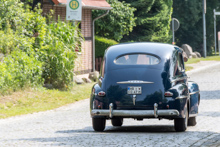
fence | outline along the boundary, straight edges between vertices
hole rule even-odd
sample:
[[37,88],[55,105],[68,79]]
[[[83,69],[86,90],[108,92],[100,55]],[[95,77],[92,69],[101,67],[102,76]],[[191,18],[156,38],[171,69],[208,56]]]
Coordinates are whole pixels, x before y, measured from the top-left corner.
[[96,71],[100,71],[102,60],[104,58],[100,57],[98,58],[96,58],[95,61],[95,69]]

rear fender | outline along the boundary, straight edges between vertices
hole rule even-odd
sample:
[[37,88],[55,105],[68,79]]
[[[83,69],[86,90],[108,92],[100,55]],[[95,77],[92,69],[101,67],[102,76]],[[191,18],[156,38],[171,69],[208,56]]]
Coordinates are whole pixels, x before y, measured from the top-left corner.
[[174,109],[178,110],[180,115],[179,114],[179,118],[185,118],[185,112],[187,107],[187,103],[189,103],[189,96],[190,98],[189,94],[188,87],[185,83],[182,83],[178,84],[174,86],[168,90],[169,92],[173,93],[172,100],[170,97],[170,100],[168,104],[170,109]]
[[198,113],[198,108],[200,101],[200,93],[198,84],[192,81],[189,81],[188,84],[190,96],[190,100],[188,101],[190,101],[189,112],[189,117],[195,117]]
[[104,109],[106,108],[105,104],[108,103],[104,101],[108,100],[106,98],[106,96],[98,96],[98,93],[104,90],[98,85],[100,84],[95,84],[92,89],[90,99],[90,111],[93,109]]

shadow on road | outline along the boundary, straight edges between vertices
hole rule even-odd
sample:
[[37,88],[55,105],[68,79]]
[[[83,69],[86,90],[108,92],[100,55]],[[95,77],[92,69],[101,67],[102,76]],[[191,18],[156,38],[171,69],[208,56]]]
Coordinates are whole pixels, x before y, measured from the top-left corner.
[[114,127],[110,127],[105,130],[105,132],[110,132],[114,133],[123,132],[130,133],[128,132],[133,133],[137,133],[138,131],[138,133],[142,132],[147,133],[160,133],[175,132],[174,127],[173,125],[161,125],[151,126],[147,125],[149,126],[130,126]]
[[220,96],[219,93],[220,95],[220,90],[217,90],[213,91],[200,91],[201,100],[220,100]]
[[199,112],[198,116],[202,116],[213,117],[220,117],[220,112],[214,111],[209,111],[205,112]]
[[[155,126],[149,125],[145,125],[147,126],[124,126],[120,127],[106,126],[105,131],[103,132],[110,133],[124,133],[122,132],[131,133],[160,133],[175,132],[174,127],[175,126],[169,125],[153,125]],[[92,127],[86,127],[86,128],[78,130],[65,130],[55,132],[57,133],[75,133],[82,132],[99,133],[101,132],[97,132],[93,131]]]

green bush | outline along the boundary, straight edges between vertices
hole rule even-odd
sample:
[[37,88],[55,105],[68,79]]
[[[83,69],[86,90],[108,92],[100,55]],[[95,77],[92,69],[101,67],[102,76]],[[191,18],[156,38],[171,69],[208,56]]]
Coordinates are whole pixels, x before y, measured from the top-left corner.
[[6,56],[3,60],[3,62],[0,62],[0,90],[1,94],[4,94],[8,92],[17,90],[26,86],[35,86],[40,84],[41,85],[43,84],[43,80],[41,76],[42,74],[42,63],[36,59],[32,56],[28,56],[26,53],[19,50],[14,50],[10,55]]
[[96,59],[98,57],[103,57],[106,49],[110,46],[117,44],[119,43],[113,40],[108,39],[101,37],[96,36],[95,39],[95,55]]
[[[56,22],[49,21],[41,15],[43,10],[39,9],[32,11],[28,8],[25,8],[24,4],[19,1],[21,0],[0,0],[0,53],[4,54],[3,62],[0,65],[0,92],[9,89],[16,90],[27,85],[33,86],[38,84],[43,85],[42,81],[52,84],[54,88],[68,89],[72,84],[73,74],[74,68],[75,50],[81,51],[81,43],[84,39],[78,29],[78,26],[73,26],[69,23],[65,23],[60,21]],[[47,22],[51,22],[48,25]]]
[[45,79],[45,83],[49,83],[53,85],[54,88],[68,89],[72,85],[74,72],[74,62],[76,57],[75,50],[77,49],[81,49],[81,43],[83,40],[77,26],[73,27],[70,23],[66,23],[59,21],[57,23],[55,22],[48,25],[46,35],[44,39],[44,43],[39,50],[39,58],[43,63],[44,61],[43,70],[43,78]]
[[[109,14],[102,18],[97,20],[95,23],[95,34],[99,36],[119,41],[124,37],[122,36],[128,35],[134,29],[132,28],[136,26],[135,22],[136,18],[135,16],[134,18],[134,14],[136,10],[137,9],[133,7],[132,8],[130,4],[123,2],[125,1],[121,2],[118,0],[107,0],[107,1],[111,6],[113,8],[109,13]],[[93,10],[93,18],[100,16],[102,13],[103,15],[103,10]]]
[[7,31],[1,31],[0,29],[0,38],[1,36],[0,43],[0,53],[2,53],[6,55],[10,54],[12,52],[16,49],[20,49],[22,51],[26,52],[28,55],[35,54],[34,50],[33,49],[34,38],[25,37],[21,37],[21,36],[16,34],[16,31],[15,33],[9,28],[8,27]]

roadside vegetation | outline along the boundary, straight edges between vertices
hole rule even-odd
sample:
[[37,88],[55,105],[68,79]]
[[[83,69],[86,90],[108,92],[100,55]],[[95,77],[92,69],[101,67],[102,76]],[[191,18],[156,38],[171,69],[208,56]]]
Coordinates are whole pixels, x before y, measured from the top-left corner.
[[25,7],[19,0],[0,0],[0,72],[0,94],[3,95],[19,90],[25,87],[43,86],[43,84],[51,84],[55,88],[64,89],[68,90],[72,87],[74,71],[74,63],[76,56],[75,52],[76,50],[80,51],[83,38],[77,26],[73,26],[69,23],[59,21],[57,22],[53,22],[50,16],[44,17],[42,15],[42,11],[39,6],[32,12],[29,7]]
[[[0,79],[0,118],[36,112],[53,109],[61,106],[81,99],[88,98],[93,84],[87,84],[78,86],[73,85],[74,63],[76,56],[76,51],[81,51],[81,42],[84,40],[77,25],[74,26],[70,23],[58,21],[55,22],[49,14],[45,17],[42,16],[42,11],[39,4],[33,11],[27,3],[23,3],[18,0],[0,0]],[[52,85],[51,90],[43,88],[44,84]]]
[[67,104],[73,103],[80,100],[85,99],[90,97],[92,87],[94,83],[88,83],[86,84],[78,85],[74,85],[72,89],[67,91],[63,91],[52,89],[51,90],[43,88],[26,88],[25,90],[21,90],[13,93],[9,95],[3,96],[0,97],[0,119],[18,115],[26,114],[43,111],[50,110],[63,106]]
[[195,58],[187,59],[189,60],[185,63],[186,67],[186,71],[192,70],[193,68],[193,67],[189,65],[192,64],[199,63],[201,61],[220,61],[220,56],[209,56],[205,58]]
[[220,61],[220,56],[209,56],[205,58],[195,58],[189,59],[186,63],[186,64],[190,64],[197,63],[201,61]]
[[95,56],[96,58],[101,57],[103,57],[106,49],[111,46],[119,43],[113,40],[102,37],[96,36],[95,39],[95,50],[96,48]]

